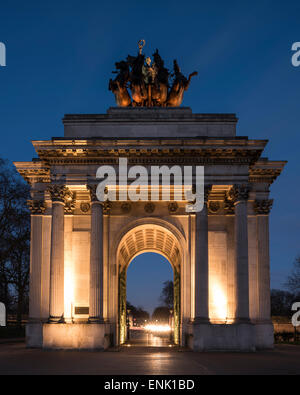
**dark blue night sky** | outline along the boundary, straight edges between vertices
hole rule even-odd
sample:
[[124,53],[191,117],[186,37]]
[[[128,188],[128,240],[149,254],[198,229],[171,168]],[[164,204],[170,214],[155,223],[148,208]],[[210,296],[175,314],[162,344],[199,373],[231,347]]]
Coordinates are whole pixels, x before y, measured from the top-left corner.
[[[137,41],[143,37],[147,42],[144,52],[151,55],[157,46],[170,69],[175,57],[186,75],[196,69],[200,74],[193,80],[184,100],[184,105],[192,107],[194,112],[204,113],[233,112],[239,116],[238,135],[258,139],[270,139],[265,155],[272,159],[289,161],[281,177],[272,188],[271,196],[276,200],[271,215],[271,274],[273,287],[281,287],[292,266],[294,258],[300,253],[299,178],[300,170],[299,159],[300,132],[299,128],[300,84],[300,67],[296,68],[291,65],[291,48],[293,43],[300,40],[300,1],[265,0],[255,1],[150,1],[109,1],[48,1],[2,1],[0,8],[0,41],[7,46],[7,67],[0,67],[0,125],[1,137],[0,156],[13,160],[30,160],[35,155],[29,140],[36,139],[45,139],[63,135],[61,119],[65,113],[104,113],[109,106],[114,105],[113,95],[107,89],[114,63],[137,51]],[[160,292],[156,287],[152,301],[144,301],[145,306],[155,306]],[[142,281],[143,270],[134,270],[129,274]],[[161,285],[168,273],[158,275],[159,266],[154,266]]]

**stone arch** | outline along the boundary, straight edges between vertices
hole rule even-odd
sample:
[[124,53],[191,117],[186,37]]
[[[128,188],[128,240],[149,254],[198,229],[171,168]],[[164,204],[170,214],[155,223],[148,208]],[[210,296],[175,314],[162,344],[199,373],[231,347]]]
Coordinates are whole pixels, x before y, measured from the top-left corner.
[[[168,260],[172,260],[172,252],[178,254],[180,261],[176,260],[178,264],[182,263],[186,246],[186,240],[184,232],[172,223],[164,219],[150,217],[135,220],[131,222],[121,230],[116,238],[116,240],[114,248],[116,252],[116,261],[118,262],[121,248],[129,242],[131,244],[134,243],[135,247],[139,247],[140,251],[144,247],[144,252],[149,251],[158,252],[165,256]],[[128,257],[124,256],[124,262],[128,265],[135,255],[136,257],[138,252],[136,248],[132,252],[128,254]],[[172,243],[173,250],[169,248]],[[150,241],[154,236],[152,244]],[[131,243],[130,242],[130,238],[132,239]]]
[[126,336],[126,291],[127,269],[132,260],[138,255],[147,252],[155,252],[164,256],[170,263],[173,269],[174,275],[174,316],[175,322],[174,337],[175,343],[179,344],[180,338],[181,304],[181,287],[180,280],[181,270],[184,259],[185,236],[175,225],[165,220],[157,218],[144,218],[132,222],[119,232],[119,236],[116,241],[116,261],[118,264],[119,282],[118,286],[119,300],[119,335],[120,343],[124,343]]

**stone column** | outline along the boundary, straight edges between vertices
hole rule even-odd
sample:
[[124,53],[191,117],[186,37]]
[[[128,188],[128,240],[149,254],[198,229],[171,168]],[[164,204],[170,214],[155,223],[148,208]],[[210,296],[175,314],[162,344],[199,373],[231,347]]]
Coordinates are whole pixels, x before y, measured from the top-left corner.
[[43,259],[43,215],[45,211],[45,204],[43,200],[29,200],[28,205],[31,212],[31,237],[30,260],[30,277],[29,300],[29,320],[33,322],[36,321],[40,321],[41,317],[41,286],[42,288],[41,280],[42,282],[41,275]]
[[195,323],[209,323],[209,277],[208,254],[208,211],[207,207],[208,197],[211,187],[212,186],[205,186],[204,199],[204,206],[202,211],[196,213],[195,259]]
[[248,256],[248,229],[247,206],[249,191],[248,185],[235,185],[232,190],[232,196],[235,203],[235,281],[236,309],[235,322],[250,322],[249,313],[249,279]]
[[65,205],[64,210],[65,214],[64,221],[64,281],[64,318],[66,323],[73,323],[73,313],[74,291],[74,281],[72,249],[73,220],[73,216],[75,208],[76,202],[76,194],[69,190],[65,197]]
[[65,197],[68,190],[64,185],[52,185],[49,189],[52,201],[52,217],[51,240],[50,276],[50,313],[49,322],[53,323],[64,322],[64,245],[64,217]]
[[109,290],[109,270],[108,266],[109,258],[109,217],[111,206],[111,202],[104,202],[103,209],[103,213],[104,217],[103,218],[103,318],[105,322],[108,322],[108,302],[109,298],[108,294]]
[[90,250],[90,279],[89,302],[89,322],[94,323],[98,323],[103,322],[103,202],[98,201],[96,194],[96,185],[91,185],[87,187],[90,191],[91,201],[91,227]]
[[270,292],[270,268],[269,245],[269,214],[274,200],[256,200],[254,203],[254,209],[257,216],[257,249],[258,253],[257,257],[258,269],[258,293],[259,321],[265,323],[270,323],[271,319]]

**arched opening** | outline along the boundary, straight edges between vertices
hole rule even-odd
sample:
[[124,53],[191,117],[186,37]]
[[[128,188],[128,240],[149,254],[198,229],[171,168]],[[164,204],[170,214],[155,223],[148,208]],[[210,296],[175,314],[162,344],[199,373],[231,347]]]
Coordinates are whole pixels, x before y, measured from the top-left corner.
[[[173,343],[174,333],[173,310],[174,312],[174,289],[173,282],[174,272],[171,264],[164,256],[158,253],[150,252],[145,252],[136,256],[130,263],[127,269],[127,284],[126,288],[127,296],[127,343],[131,345],[156,346],[167,346]],[[165,298],[161,299],[163,288],[165,291]]]
[[180,332],[181,312],[180,308],[181,292],[180,282],[181,256],[181,251],[178,239],[170,230],[155,224],[144,224],[135,227],[126,233],[121,240],[117,254],[119,269],[119,297],[118,301],[119,317],[119,343],[124,344],[128,338],[129,316],[127,310],[127,269],[134,259],[142,258],[141,254],[148,253],[157,253],[164,257],[170,263],[173,270],[173,292],[174,298],[172,312],[172,341],[176,344],[180,344]]

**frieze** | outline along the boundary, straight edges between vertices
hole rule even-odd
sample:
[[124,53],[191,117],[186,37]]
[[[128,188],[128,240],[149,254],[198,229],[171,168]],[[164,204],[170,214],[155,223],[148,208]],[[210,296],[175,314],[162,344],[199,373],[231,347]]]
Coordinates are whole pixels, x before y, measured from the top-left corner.
[[83,202],[80,204],[80,208],[81,212],[85,214],[89,212],[90,210],[90,203],[88,202]]
[[145,203],[144,209],[146,213],[151,214],[155,211],[155,207],[154,203],[150,202],[149,201],[146,205]]
[[214,214],[220,213],[219,212],[221,208],[221,205],[219,201],[209,201],[208,207],[209,213]]
[[175,214],[178,210],[179,207],[178,206],[177,202],[170,202],[168,205],[168,210],[170,214]]
[[126,214],[130,213],[131,209],[131,205],[130,203],[126,203],[126,202],[121,205],[121,211],[124,213],[122,214]]

